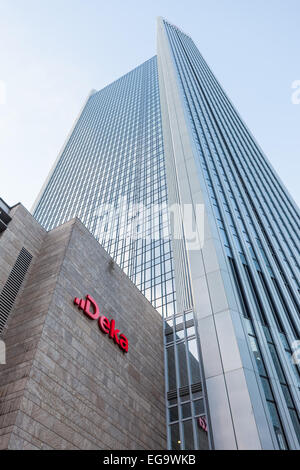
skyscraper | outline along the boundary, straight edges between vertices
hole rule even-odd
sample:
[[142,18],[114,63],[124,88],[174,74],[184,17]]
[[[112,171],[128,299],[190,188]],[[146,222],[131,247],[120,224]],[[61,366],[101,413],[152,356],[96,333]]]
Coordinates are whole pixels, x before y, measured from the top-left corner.
[[[48,230],[77,215],[163,316],[165,327],[166,398],[169,447],[175,449],[298,449],[300,444],[299,403],[299,367],[296,348],[299,344],[298,259],[299,210],[209,68],[190,37],[164,19],[159,18],[157,32],[157,55],[102,90],[90,94],[35,204],[34,217]],[[197,243],[190,240],[191,228]]]

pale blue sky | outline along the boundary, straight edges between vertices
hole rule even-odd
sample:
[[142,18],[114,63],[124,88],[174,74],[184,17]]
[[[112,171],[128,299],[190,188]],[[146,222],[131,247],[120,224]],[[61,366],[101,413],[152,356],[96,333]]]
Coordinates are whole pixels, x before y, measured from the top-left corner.
[[0,84],[6,83],[6,102],[0,106],[0,195],[10,206],[21,200],[29,210],[40,189],[90,89],[100,89],[152,56],[156,53],[156,16],[163,16],[189,34],[195,42],[296,201],[300,202],[299,166],[300,154],[300,105],[292,104],[292,83],[300,78],[300,0],[294,0],[62,0],[0,0]]

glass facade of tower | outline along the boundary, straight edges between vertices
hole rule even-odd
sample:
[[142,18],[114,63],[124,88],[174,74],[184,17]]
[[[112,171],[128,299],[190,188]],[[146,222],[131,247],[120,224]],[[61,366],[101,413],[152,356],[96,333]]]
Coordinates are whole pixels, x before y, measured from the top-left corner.
[[90,96],[42,196],[34,213],[35,218],[48,230],[76,216],[79,218],[160,313],[164,315],[174,313],[175,305],[171,241],[168,232],[167,191],[166,185],[156,57],[154,57],[102,90]]
[[249,342],[257,368],[269,413],[269,419],[275,434],[278,448],[285,449],[300,444],[299,405],[299,368],[292,360],[293,345],[299,336],[299,212],[281,183],[212,73],[190,37],[168,22],[163,21],[176,71],[182,99],[189,122],[191,135],[197,151],[198,164],[202,172],[202,187],[213,210],[225,256],[243,315]]
[[[255,431],[264,424],[264,430],[256,433],[254,448],[296,449],[300,447],[300,384],[299,367],[292,358],[299,336],[299,211],[191,39],[176,27],[160,19],[158,58],[152,58],[111,84],[89,97],[72,131],[35,207],[34,216],[48,231],[76,216],[80,219],[164,318],[165,331],[166,397],[169,449],[207,449],[226,441],[226,426],[212,429],[214,410],[206,395],[208,361],[202,356],[203,337],[197,328],[201,319],[196,307],[197,286],[191,265],[194,257],[204,258],[203,253],[189,253],[184,238],[180,242],[180,255],[171,239],[169,204],[190,192],[189,180],[177,185],[181,172],[187,171],[188,161],[178,169],[179,153],[174,157],[177,147],[187,145],[183,152],[192,160],[189,148],[193,149],[194,178],[199,186],[209,215],[208,220],[215,228],[221,249],[217,253],[223,269],[227,271],[231,283],[220,286],[236,299],[235,310],[243,327],[238,339],[242,375],[248,368],[252,375],[245,386],[249,388],[249,416],[255,415]],[[233,439],[227,448],[240,448],[239,430],[235,418],[231,417]],[[226,345],[218,345],[221,363],[226,356]],[[172,161],[174,169],[173,180],[168,177],[168,164]],[[180,130],[178,107],[184,118],[184,131]],[[211,275],[203,262],[203,278]],[[202,295],[211,299],[211,289]],[[215,414],[217,423],[222,411]],[[261,442],[267,433],[266,446]]]
[[[90,96],[71,134],[36,207],[33,215],[48,231],[76,216],[80,219],[158,311],[166,318],[166,353],[171,361],[167,378],[169,397],[168,419],[171,424],[169,428],[169,441],[173,448],[180,448],[180,443],[189,449],[208,446],[205,425],[198,426],[199,419],[203,420],[204,408],[201,387],[193,313],[176,314],[176,304],[172,250],[169,231],[168,206],[157,66],[157,58],[153,57],[115,82]],[[177,401],[177,388],[181,396],[181,406],[179,411]],[[181,438],[179,434],[179,416],[182,428]],[[174,347],[177,352],[176,361]],[[176,383],[176,369],[178,379]]]

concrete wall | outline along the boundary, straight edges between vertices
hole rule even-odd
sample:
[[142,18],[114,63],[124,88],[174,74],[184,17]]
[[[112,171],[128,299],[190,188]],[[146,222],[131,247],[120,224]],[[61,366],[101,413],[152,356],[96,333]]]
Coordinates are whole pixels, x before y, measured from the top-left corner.
[[[0,366],[0,448],[19,449],[161,449],[166,448],[162,319],[145,298],[80,222],[75,219],[44,235],[41,249],[26,279],[24,288],[12,311],[3,337],[7,346],[7,364]],[[73,303],[74,297],[85,298],[86,294],[91,295],[108,318],[114,318],[118,329],[127,336],[129,343],[129,353],[123,353],[113,340],[101,332],[96,321],[90,319]]]

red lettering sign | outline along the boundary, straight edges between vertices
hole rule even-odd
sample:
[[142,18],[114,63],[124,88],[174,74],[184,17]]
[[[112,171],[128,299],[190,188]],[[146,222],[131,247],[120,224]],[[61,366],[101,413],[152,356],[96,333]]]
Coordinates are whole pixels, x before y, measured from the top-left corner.
[[86,294],[86,299],[80,299],[76,297],[74,300],[74,304],[77,305],[80,310],[83,310],[84,314],[88,316],[91,320],[98,320],[98,325],[100,329],[104,334],[108,334],[111,339],[116,343],[123,352],[128,353],[128,341],[127,337],[123,334],[119,330],[115,328],[115,320],[113,319],[110,320],[103,315],[101,317],[98,305],[92,297]]
[[207,431],[207,427],[206,418],[204,417],[199,417],[198,419],[198,423],[199,427],[205,431],[206,433]]

